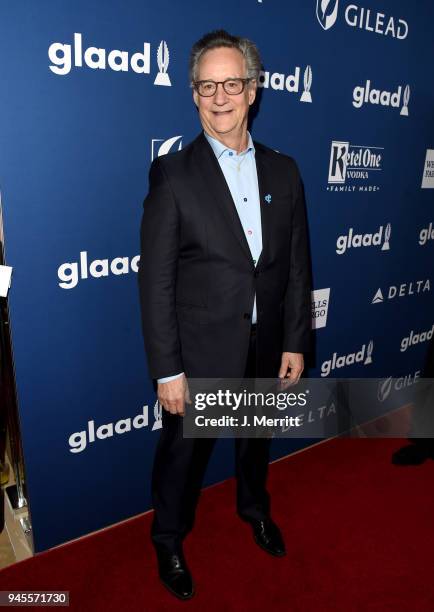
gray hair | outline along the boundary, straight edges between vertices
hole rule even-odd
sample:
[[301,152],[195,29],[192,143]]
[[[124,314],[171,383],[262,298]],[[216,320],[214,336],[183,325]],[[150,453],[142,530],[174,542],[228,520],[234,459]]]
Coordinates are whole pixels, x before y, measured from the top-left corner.
[[223,47],[239,49],[246,61],[247,73],[247,78],[258,80],[261,67],[261,61],[258,49],[254,43],[246,38],[231,35],[224,30],[216,30],[206,34],[193,45],[190,55],[189,66],[189,77],[191,87],[197,79],[198,73],[198,67],[200,59],[204,53],[210,50]]

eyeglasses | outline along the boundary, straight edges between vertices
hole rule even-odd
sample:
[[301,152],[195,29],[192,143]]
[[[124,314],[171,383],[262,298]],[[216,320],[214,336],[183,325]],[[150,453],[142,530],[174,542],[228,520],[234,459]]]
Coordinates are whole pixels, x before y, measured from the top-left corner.
[[253,78],[232,78],[234,79],[229,79],[219,82],[208,80],[197,81],[193,83],[194,88],[201,97],[210,97],[216,94],[218,84],[221,84],[225,92],[229,95],[237,95],[243,92],[247,83],[253,80]]

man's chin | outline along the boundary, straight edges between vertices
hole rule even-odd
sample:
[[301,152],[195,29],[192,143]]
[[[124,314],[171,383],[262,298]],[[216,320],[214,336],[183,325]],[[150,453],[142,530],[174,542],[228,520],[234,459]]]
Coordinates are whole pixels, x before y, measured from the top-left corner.
[[216,134],[229,134],[227,133],[235,132],[237,128],[238,127],[232,124],[225,124],[222,122],[216,124],[212,126],[213,129]]

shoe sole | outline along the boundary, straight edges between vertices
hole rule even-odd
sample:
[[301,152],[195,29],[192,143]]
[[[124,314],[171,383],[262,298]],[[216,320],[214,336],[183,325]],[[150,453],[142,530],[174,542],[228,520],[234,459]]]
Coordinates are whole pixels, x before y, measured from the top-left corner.
[[277,553],[278,552],[272,552],[271,550],[267,548],[254,536],[254,539],[257,545],[266,552],[271,555],[277,557],[283,557],[287,555],[286,551],[281,552]]
[[182,601],[191,599],[195,594],[195,591],[194,586],[191,595],[184,597],[180,595],[175,591],[160,578],[160,581],[163,586],[173,595],[178,599]]

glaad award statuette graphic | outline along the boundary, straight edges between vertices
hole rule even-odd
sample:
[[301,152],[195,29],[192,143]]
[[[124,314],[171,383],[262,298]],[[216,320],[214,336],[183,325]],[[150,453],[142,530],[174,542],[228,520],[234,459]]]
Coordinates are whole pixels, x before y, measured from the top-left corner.
[[171,82],[167,71],[169,64],[170,55],[166,41],[162,40],[158,48],[157,53],[157,63],[159,71],[154,81],[155,85],[167,86],[171,86]]
[[407,84],[404,90],[403,99],[403,106],[400,112],[400,115],[404,116],[408,116],[409,114],[408,109],[408,105],[410,97],[410,88],[408,84]]
[[391,233],[391,225],[389,222],[386,227],[385,232],[384,243],[381,249],[381,250],[385,251],[386,250],[390,250],[390,244],[389,244]]
[[372,340],[371,340],[368,345],[367,350],[367,356],[364,363],[365,365],[368,364],[372,363],[373,342]]
[[152,429],[152,431],[163,428],[162,427],[162,408],[158,400],[157,400],[154,406],[154,423]]
[[312,71],[310,65],[308,65],[305,70],[304,75],[304,91],[301,96],[300,101],[304,102],[308,102],[311,103],[312,99],[310,91],[312,83]]

